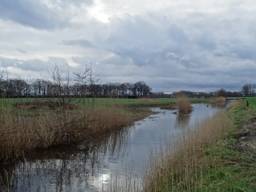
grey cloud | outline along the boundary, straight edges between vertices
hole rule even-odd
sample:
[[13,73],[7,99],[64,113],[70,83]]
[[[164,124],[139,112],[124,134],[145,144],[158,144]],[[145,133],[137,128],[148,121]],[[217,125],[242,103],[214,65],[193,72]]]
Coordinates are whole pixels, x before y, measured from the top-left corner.
[[8,19],[19,23],[23,25],[25,25],[37,28],[44,29],[54,28],[58,26],[60,26],[64,24],[64,20],[58,18],[56,14],[48,9],[45,5],[41,4],[40,1],[26,0],[15,0],[17,1],[9,0],[1,0],[0,5],[0,17],[4,19]]
[[59,4],[61,6],[68,6],[73,5],[78,7],[84,4],[89,5],[93,4],[94,1],[92,0],[71,0],[73,1],[67,0],[61,0]]
[[[68,16],[63,14],[58,14],[57,10],[55,9],[51,9],[41,2],[41,0],[1,0],[0,5],[0,18],[7,20],[11,20],[15,22],[19,23],[23,25],[28,26],[35,28],[42,29],[52,29],[60,27],[62,27],[68,24],[70,18],[66,17]],[[86,0],[84,1],[80,0],[70,1],[64,0],[60,0],[58,6],[61,7],[68,6],[68,4],[72,4],[77,6],[81,4],[82,3],[91,3],[91,0]]]
[[26,54],[28,52],[22,49],[18,49],[20,48],[16,49],[19,53]]
[[[62,52],[67,53],[67,57],[73,57],[73,61],[79,65],[78,70],[85,64],[92,64],[97,74],[102,81],[133,81],[143,80],[150,84],[155,90],[198,89],[214,89],[221,88],[239,89],[243,83],[255,81],[256,59],[256,43],[255,38],[256,28],[252,26],[256,14],[252,12],[248,13],[244,10],[237,8],[238,14],[225,9],[217,15],[213,12],[205,11],[199,14],[191,14],[187,13],[178,15],[172,14],[172,10],[158,11],[151,13],[135,14],[135,16],[129,15],[116,19],[112,19],[110,23],[102,24],[92,21],[80,26],[71,26],[65,31],[49,31],[53,41],[43,48],[47,51],[47,46],[56,47],[49,50],[49,55],[56,51],[57,55]],[[53,28],[65,24],[68,20],[63,21],[48,8],[35,1],[29,0],[17,0],[16,7],[11,1],[3,0],[0,5],[0,11],[8,7],[10,12],[0,12],[0,17],[38,28]],[[1,58],[0,63],[4,66],[13,66],[20,69],[32,71],[39,73],[46,70],[53,64],[67,63],[65,59],[57,58],[51,58],[47,61],[33,60],[8,60]],[[65,7],[70,5],[70,1],[66,0],[60,5]],[[79,7],[83,1],[77,0],[74,6]],[[25,55],[33,54],[33,47]],[[48,34],[43,38],[49,41]],[[24,39],[30,38],[23,34]],[[72,48],[73,55],[69,53]],[[36,54],[40,51],[38,47]],[[22,2],[27,2],[26,6]]]
[[121,56],[128,57],[132,58],[136,64],[140,65],[144,65],[151,64],[157,58],[161,57],[168,60],[168,53],[171,52],[177,56],[183,54],[183,50],[188,43],[188,39],[182,30],[177,25],[171,24],[160,25],[155,23],[163,23],[162,19],[156,18],[146,19],[139,17],[129,18],[121,23],[117,23],[114,27],[115,31],[103,45],[106,49],[111,51]]
[[25,60],[15,59],[0,57],[0,67],[3,68],[13,67],[14,68],[26,71],[28,71],[36,73],[48,73],[52,70],[55,65],[67,67],[68,65],[65,59],[61,58],[54,58],[52,57],[47,60],[48,61],[44,61],[37,59]]
[[[219,28],[219,33],[216,34],[215,27],[224,25],[222,20],[212,22],[208,17],[201,15],[195,25],[192,17],[190,22],[185,24],[177,22],[176,23],[168,22],[160,17],[150,17],[150,19],[146,16],[127,17],[121,21],[115,23],[112,27],[112,32],[107,40],[103,41],[93,41],[94,46],[105,50],[111,52],[116,56],[100,62],[100,69],[104,68],[104,73],[100,75],[107,79],[124,79],[132,81],[137,80],[146,80],[154,89],[163,90],[179,88],[208,89],[224,88],[235,89],[240,89],[241,84],[255,78],[252,72],[255,68],[251,62],[248,66],[245,61],[253,58],[253,47],[241,46],[245,41],[235,33],[233,37],[228,36],[229,31],[225,28]],[[71,43],[81,46],[88,47],[88,42],[85,41],[81,40],[75,40]],[[128,70],[135,69],[134,73]],[[252,44],[251,42],[245,42],[247,43]]]
[[76,46],[76,45],[87,48],[91,48],[95,46],[89,41],[84,39],[77,39],[75,40],[64,40],[62,43],[65,45],[72,46]]

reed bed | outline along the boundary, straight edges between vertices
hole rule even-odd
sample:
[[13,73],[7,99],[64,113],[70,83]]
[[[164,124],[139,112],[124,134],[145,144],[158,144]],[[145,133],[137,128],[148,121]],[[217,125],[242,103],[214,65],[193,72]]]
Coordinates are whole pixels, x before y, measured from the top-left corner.
[[39,148],[46,148],[57,145],[68,144],[75,144],[82,140],[98,138],[103,135],[111,131],[116,130],[129,125],[133,123],[134,121],[144,117],[150,113],[149,110],[139,110],[133,109],[133,110],[115,107],[107,108],[108,107],[86,108],[81,107],[73,110],[59,108],[54,110],[36,109],[31,110],[25,109],[17,109],[9,107],[0,107],[0,161],[15,160],[31,150]]
[[209,159],[205,150],[206,146],[214,144],[227,133],[232,126],[232,122],[225,111],[221,111],[211,118],[203,122],[197,129],[193,129],[193,132],[190,132],[185,136],[181,138],[176,148],[174,148],[171,146],[162,153],[160,157],[155,160],[151,165],[150,171],[146,174],[144,183],[145,187],[144,192],[188,192],[201,191],[203,183],[202,184],[202,179],[207,168],[217,166],[214,159]]
[[226,98],[221,96],[219,97],[212,98],[211,97],[210,102],[213,106],[221,107],[224,107],[226,103]]
[[178,110],[180,114],[189,114],[192,110],[192,106],[190,101],[189,98],[184,95],[180,95],[182,96],[177,97],[177,101],[176,102]]

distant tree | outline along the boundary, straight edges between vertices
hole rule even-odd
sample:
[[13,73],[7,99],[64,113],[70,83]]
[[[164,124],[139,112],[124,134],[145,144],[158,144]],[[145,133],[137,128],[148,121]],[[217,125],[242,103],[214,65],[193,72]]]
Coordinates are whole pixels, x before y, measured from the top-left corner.
[[4,76],[3,73],[4,75],[3,71],[0,71],[0,96],[2,97],[4,94],[4,89],[3,84],[4,80]]
[[88,88],[87,84],[88,86],[90,74],[91,69],[86,66],[85,66],[84,70],[81,72],[74,73],[74,80],[76,83],[76,89],[77,93],[81,96],[86,96],[87,94]]
[[56,64],[52,72],[53,85],[52,86],[56,97],[59,98],[59,103],[63,106],[68,102],[70,101],[70,98],[66,98],[70,96],[70,76],[69,71],[65,72],[61,71],[59,66],[57,65]]
[[38,79],[34,81],[31,86],[33,90],[33,95],[36,96],[41,96],[42,85],[41,81],[43,80]]
[[99,84],[99,80],[96,79],[91,68],[85,67],[84,71],[73,74],[72,78],[71,80],[69,71],[65,72],[58,66],[56,64],[51,73],[52,80],[37,79],[31,82],[27,82],[21,79],[9,79],[7,72],[5,76],[4,73],[0,72],[0,97],[22,97],[26,96],[43,97],[57,97],[60,104],[64,104],[70,101],[70,96],[91,97],[145,97],[151,95],[151,89],[145,82],[141,81],[134,84],[130,83],[117,83]]
[[133,87],[133,95],[136,97],[140,97],[147,96],[149,95],[151,90],[149,86],[148,85],[147,86],[145,82],[141,81],[136,83],[135,83]]
[[245,96],[252,96],[254,93],[254,86],[251,84],[245,84],[242,88],[242,94]]
[[29,86],[24,80],[16,79],[11,79],[7,81],[6,80],[6,85],[5,85],[7,89],[6,90],[6,94],[7,96],[16,97],[23,96],[27,96],[27,95],[29,92]]
[[216,96],[219,97],[226,97],[227,95],[227,91],[225,89],[221,89],[217,91],[216,92]]

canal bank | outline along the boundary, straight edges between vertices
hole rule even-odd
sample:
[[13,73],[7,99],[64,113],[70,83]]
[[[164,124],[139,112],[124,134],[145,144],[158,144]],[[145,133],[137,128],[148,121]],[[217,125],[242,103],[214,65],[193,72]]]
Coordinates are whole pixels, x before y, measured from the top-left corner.
[[165,161],[158,163],[155,169],[147,179],[147,186],[145,191],[150,192],[167,192],[171,191],[176,192],[230,192],[252,192],[256,191],[256,176],[255,172],[256,166],[256,134],[255,127],[256,123],[255,119],[256,115],[255,105],[256,101],[255,99],[249,99],[234,101],[226,111],[219,113],[215,116],[207,121],[207,124],[201,124],[202,130],[207,130],[208,134],[203,134],[197,135],[188,142],[183,143],[183,149],[178,151],[175,155],[164,157]]

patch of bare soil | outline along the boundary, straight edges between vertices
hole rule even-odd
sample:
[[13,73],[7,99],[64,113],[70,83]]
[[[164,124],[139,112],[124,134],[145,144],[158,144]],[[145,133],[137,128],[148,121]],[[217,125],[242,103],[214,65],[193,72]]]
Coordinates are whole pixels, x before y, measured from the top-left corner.
[[237,140],[236,147],[241,150],[245,151],[249,151],[255,153],[256,155],[256,118],[255,118],[251,120],[245,125],[243,127],[239,132],[235,134],[235,136]]
[[73,110],[78,108],[78,106],[74,104],[67,103],[63,104],[59,102],[45,101],[34,102],[32,101],[33,102],[16,103],[15,106],[18,109],[28,110],[39,109],[45,108],[55,110],[53,109],[63,108],[67,110]]

